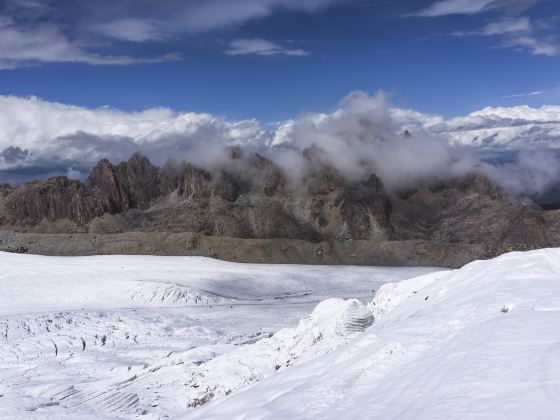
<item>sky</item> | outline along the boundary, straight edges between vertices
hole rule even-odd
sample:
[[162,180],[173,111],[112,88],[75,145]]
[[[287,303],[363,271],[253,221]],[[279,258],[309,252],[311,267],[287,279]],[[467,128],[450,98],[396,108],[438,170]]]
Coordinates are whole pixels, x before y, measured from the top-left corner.
[[351,91],[388,91],[394,104],[448,117],[465,114],[487,106],[541,105],[559,102],[560,96],[560,39],[560,2],[553,0],[402,0],[93,0],[86,2],[71,0],[0,0],[0,95],[37,96],[47,100],[92,108],[106,106],[132,111],[164,106],[179,111],[207,112],[233,119],[256,118],[264,124],[280,121],[310,112],[329,112]]
[[[388,185],[399,185],[411,178],[437,173],[457,176],[492,161],[514,165],[486,170],[492,178],[513,190],[544,189],[560,176],[560,0],[88,0],[0,0],[0,182],[16,183],[63,174],[83,180],[98,160],[106,157],[116,164],[139,150],[159,165],[170,158],[206,165],[218,163],[225,146],[238,145],[272,153],[295,173],[300,161],[276,150],[290,148],[300,154],[303,149],[318,143],[330,155],[331,164],[348,176],[366,175],[355,171],[366,156]],[[403,130],[413,132],[414,143],[402,144]],[[477,149],[484,157],[473,157],[465,148]]]

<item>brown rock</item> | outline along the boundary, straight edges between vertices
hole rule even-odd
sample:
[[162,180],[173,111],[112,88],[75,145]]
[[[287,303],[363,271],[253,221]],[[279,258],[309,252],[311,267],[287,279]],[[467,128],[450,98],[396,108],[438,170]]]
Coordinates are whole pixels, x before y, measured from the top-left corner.
[[212,178],[211,174],[205,170],[189,164],[185,169],[180,180],[178,188],[178,194],[182,196],[187,196],[198,201],[203,201],[208,199],[210,195],[211,182]]
[[[135,154],[127,161],[115,166],[105,159],[100,161],[92,170],[86,184],[92,195],[96,208],[96,213],[101,214],[105,213],[114,214],[133,208],[147,209],[151,201],[159,197],[162,193],[161,187],[162,177],[158,168],[152,165],[147,158],[139,154]],[[168,189],[167,184],[168,180],[164,179],[164,190]]]
[[28,183],[14,190],[6,196],[5,207],[7,211],[14,220],[14,224],[23,224],[34,225],[39,223],[44,219],[51,221],[62,219],[68,219],[78,224],[87,223],[94,215],[88,201],[86,190],[81,182],[69,180],[65,177],[53,177],[44,182],[36,182]]
[[[430,264],[435,261],[459,263],[475,258],[487,258],[506,251],[560,245],[560,211],[545,211],[530,200],[512,197],[479,174],[412,187],[398,195],[388,193],[375,174],[364,180],[349,180],[324,162],[321,149],[314,146],[303,152],[309,166],[302,183],[297,185],[272,161],[256,153],[243,154],[239,148],[230,149],[228,162],[221,167],[208,170],[189,164],[169,163],[159,169],[138,153],[117,166],[103,159],[92,170],[86,184],[61,177],[14,187],[0,184],[0,227],[45,234],[54,233],[112,235],[130,232],[146,234],[188,232],[216,239],[184,243],[165,249],[251,260],[249,249],[228,250],[221,242],[256,247],[266,242],[266,252],[260,254],[258,261],[341,263],[361,263],[405,261]],[[148,248],[138,245],[138,253],[159,246],[154,241]],[[118,252],[121,248],[115,245],[110,252]],[[372,249],[376,250],[375,258],[369,257]],[[205,249],[204,241],[213,244]]]

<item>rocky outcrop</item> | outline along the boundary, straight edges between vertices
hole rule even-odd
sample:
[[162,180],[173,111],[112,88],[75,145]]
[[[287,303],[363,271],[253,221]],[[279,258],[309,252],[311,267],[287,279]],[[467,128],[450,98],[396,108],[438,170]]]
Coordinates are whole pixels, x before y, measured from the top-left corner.
[[145,157],[139,154],[134,154],[127,162],[123,162],[115,166],[105,159],[100,161],[92,170],[86,184],[87,188],[91,195],[95,209],[96,214],[110,214],[121,213],[132,208],[147,209],[151,202],[167,191],[171,189],[170,184],[173,185],[174,180],[169,178],[168,173],[162,172]]
[[85,224],[95,216],[93,205],[87,194],[87,190],[81,182],[69,180],[65,177],[53,177],[44,182],[34,182],[26,184],[9,192],[4,198],[4,207],[10,221],[19,225],[35,225],[44,220],[51,221],[62,219],[69,219],[78,224]]
[[181,196],[185,196],[189,198],[191,202],[201,203],[205,204],[209,197],[210,197],[212,176],[208,171],[190,164],[189,163],[184,170],[179,183],[177,192]]
[[[170,162],[159,169],[144,157],[136,153],[128,161],[115,165],[103,159],[94,167],[85,183],[57,177],[13,187],[0,183],[0,230],[91,235],[120,234],[125,232],[178,234],[186,232],[211,238],[236,238],[246,245],[248,240],[267,241],[267,248],[277,243],[280,248],[272,253],[275,261],[296,262],[294,255],[283,243],[298,244],[296,248],[318,253],[308,262],[341,263],[369,263],[405,260],[419,262],[410,256],[415,246],[427,265],[437,261],[453,261],[444,249],[462,253],[455,261],[491,257],[503,252],[560,245],[560,213],[544,210],[529,199],[511,197],[480,174],[425,185],[397,194],[386,191],[380,179],[374,173],[365,179],[349,180],[323,162],[320,149],[313,147],[303,152],[309,168],[297,183],[273,162],[256,153],[246,154],[236,147],[230,150],[229,161],[217,168],[207,169],[190,164]],[[222,256],[245,255],[244,260],[250,255],[243,251],[228,253],[220,247]],[[195,245],[190,245],[172,253],[194,253]],[[437,249],[439,257],[430,259],[427,255]],[[368,256],[368,250],[376,249],[375,258]],[[386,251],[394,254],[385,259],[380,255]]]
[[100,161],[92,170],[85,184],[75,180],[70,180],[65,177],[53,177],[44,182],[31,182],[14,189],[4,185],[0,190],[0,197],[4,197],[4,207],[14,224],[34,226],[44,221],[53,221],[66,219],[78,225],[83,225],[104,214],[116,214],[125,212],[131,209],[147,209],[154,200],[176,188],[176,180],[169,170],[161,170],[150,163],[148,159],[136,153],[127,161],[115,166],[105,159]]

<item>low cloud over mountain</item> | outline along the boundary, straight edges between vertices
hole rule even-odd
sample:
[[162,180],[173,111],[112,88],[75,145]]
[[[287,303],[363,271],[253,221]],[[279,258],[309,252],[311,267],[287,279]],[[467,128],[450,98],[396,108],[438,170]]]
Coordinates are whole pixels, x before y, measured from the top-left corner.
[[[224,147],[235,145],[259,151],[288,168],[295,177],[304,170],[300,151],[315,145],[321,149],[322,158],[349,178],[361,178],[375,171],[389,188],[398,188],[423,179],[460,175],[475,168],[483,170],[495,181],[517,192],[539,192],[557,179],[560,166],[555,154],[560,147],[560,106],[496,108],[486,108],[466,116],[449,119],[405,109],[390,107],[383,93],[371,96],[357,91],[344,98],[334,112],[327,114],[309,114],[280,123],[270,130],[256,120],[231,121],[222,117],[201,113],[177,112],[161,107],[138,112],[127,112],[110,108],[91,109],[45,101],[38,98],[0,96],[0,173],[4,180],[13,182],[59,174],[81,177],[100,159],[107,158],[115,162],[126,159],[138,150],[160,165],[169,159],[191,162],[205,166],[219,165],[225,158]],[[409,138],[403,134],[406,130],[413,135]]]

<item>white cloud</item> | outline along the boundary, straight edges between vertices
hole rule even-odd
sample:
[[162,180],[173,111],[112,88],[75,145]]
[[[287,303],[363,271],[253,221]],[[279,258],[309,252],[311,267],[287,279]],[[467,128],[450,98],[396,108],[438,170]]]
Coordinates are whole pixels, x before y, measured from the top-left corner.
[[556,36],[546,34],[542,35],[528,17],[521,17],[519,18],[505,18],[489,23],[477,30],[465,32],[459,31],[452,32],[453,36],[463,37],[468,36],[493,37],[499,40],[499,47],[520,49],[528,51],[534,55],[541,55],[552,56],[557,55],[560,50],[556,44]]
[[123,18],[108,22],[94,25],[93,29],[105,35],[116,39],[133,42],[155,41],[159,41],[165,38],[163,31],[162,24],[159,22],[147,19]]
[[[528,17],[507,17],[489,23],[475,31],[456,31],[452,33],[453,36],[462,37],[468,36],[493,37],[499,39],[499,47],[511,48],[528,51],[534,55],[555,56],[560,52],[555,31],[539,31]],[[422,17],[437,17],[458,14],[472,15],[492,10],[503,12],[519,12],[525,10],[542,0],[442,0],[434,3],[428,7],[411,15]]]
[[505,99],[510,98],[517,98],[524,97],[539,96],[544,94],[544,92],[542,91],[534,91],[530,92],[517,94],[512,94],[503,96],[501,97]]
[[10,69],[39,63],[62,62],[85,63],[95,65],[123,65],[141,63],[150,63],[173,60],[179,58],[175,53],[159,57],[141,58],[135,58],[127,56],[103,55],[91,51],[76,42],[69,39],[58,27],[48,24],[42,24],[30,26],[15,25],[10,19],[0,20],[0,69]]
[[528,148],[532,149],[539,148],[560,150],[560,105],[546,105],[538,108],[534,108],[525,105],[512,107],[488,107],[464,116],[446,119],[436,115],[428,115],[409,110],[393,110],[394,118],[402,122],[403,126],[413,132],[427,132],[445,139],[452,145],[463,146],[492,151],[514,151]]
[[198,0],[184,3],[175,10],[175,16],[172,20],[179,29],[190,32],[202,32],[235,25],[239,25],[251,20],[265,18],[279,11],[284,10],[299,12],[313,12],[340,3],[349,2],[354,0],[238,0],[234,1],[228,0]]
[[428,7],[415,14],[418,16],[432,17],[443,16],[453,14],[475,14],[483,11],[490,7],[494,2],[494,0],[443,0],[434,3]]
[[550,41],[542,39],[539,39],[531,34],[521,34],[519,35],[505,38],[503,42],[505,47],[509,47],[518,48],[530,51],[533,55],[556,56],[560,51],[558,46],[554,43]]
[[303,49],[293,49],[287,48],[275,43],[262,39],[236,39],[231,42],[227,51],[226,49],[226,54],[234,56],[237,55],[256,55],[269,56],[273,55],[296,56],[306,56],[310,54]]
[[531,32],[533,28],[529,19],[525,17],[517,18],[503,19],[498,21],[492,22],[486,25],[481,29],[480,34],[486,36],[490,36],[508,34],[524,32]]
[[467,14],[471,15],[498,9],[513,11],[519,11],[526,10],[540,0],[451,0],[441,0],[432,4],[428,7],[414,14],[415,16],[432,17],[436,17],[457,14]]
[[159,40],[173,34],[207,32],[244,24],[252,20],[265,18],[282,11],[312,13],[339,3],[351,2],[356,0],[185,0],[136,0],[132,1],[96,0],[92,2],[84,2],[72,0],[59,0],[55,2],[48,0],[4,0],[8,6],[0,7],[0,14],[3,8],[7,14],[17,16],[18,20],[28,21],[39,18],[67,25],[76,33],[85,32],[97,32],[105,37],[109,36],[119,40],[138,42]]
[[[268,131],[256,120],[231,121],[205,113],[180,113],[164,108],[149,109],[141,112],[127,112],[109,108],[91,109],[49,102],[36,98],[0,96],[0,180],[22,173],[39,177],[78,171],[84,175],[100,158],[108,158],[115,162],[127,159],[134,152],[139,151],[160,165],[169,158],[185,160],[207,166],[223,162],[226,158],[224,147],[230,145],[244,146],[269,155],[296,177],[306,170],[301,151],[316,144],[322,149],[326,160],[349,178],[361,178],[375,171],[389,188],[396,188],[418,180],[461,175],[475,168],[483,168],[498,182],[520,191],[527,187],[527,170],[539,181],[538,189],[547,184],[560,170],[560,162],[555,158],[542,160],[536,152],[526,152],[522,161],[505,166],[490,166],[481,162],[477,153],[537,150],[560,150],[560,106],[487,108],[462,117],[448,119],[411,110],[389,107],[384,95],[370,96],[360,91],[346,97],[337,110],[329,114],[309,114],[280,124]],[[413,136],[406,139],[402,134],[407,128]]]
[[[167,0],[136,0],[132,2],[116,2],[112,0],[97,0],[93,3],[69,0],[6,0],[0,3],[0,70],[51,62],[85,63],[95,65],[151,63],[174,60],[179,57],[178,52],[154,57],[134,57],[128,54],[103,53],[109,48],[113,51],[127,47],[112,41],[121,41],[141,43],[163,41],[172,37],[196,34],[241,25],[253,20],[265,18],[282,11],[312,13],[338,3],[350,2],[355,0]],[[305,50],[287,47],[263,40],[241,40],[232,46],[231,53],[236,54],[251,53],[265,55],[306,55]],[[252,41],[252,51],[249,45]]]
[[[110,108],[91,109],[45,101],[34,97],[26,98],[0,95],[0,151],[9,150],[10,159],[0,159],[0,171],[23,169],[36,167],[71,168],[87,170],[100,159],[109,158],[114,161],[126,160],[133,152],[141,150],[161,165],[169,156],[178,159],[194,159],[204,164],[215,159],[225,145],[263,143],[267,134],[255,120],[230,122],[210,114],[196,113],[178,113],[165,108],[156,108],[138,112],[126,112]],[[19,155],[21,159],[13,159]]]

